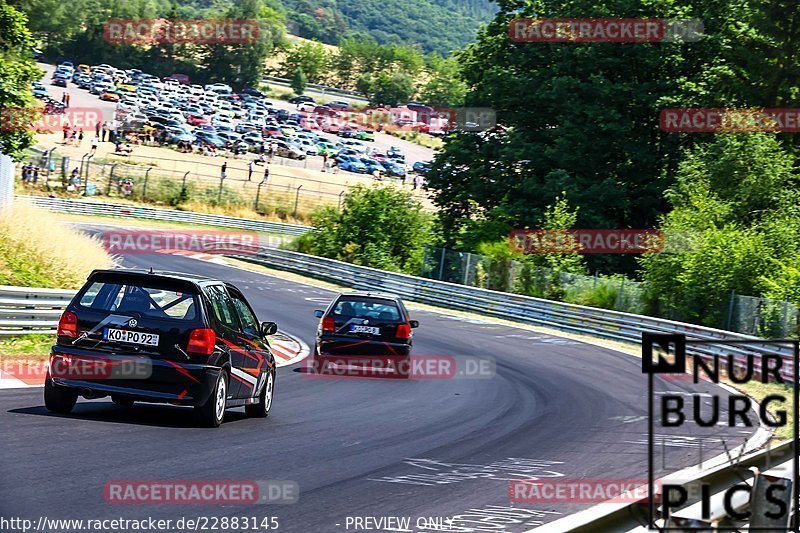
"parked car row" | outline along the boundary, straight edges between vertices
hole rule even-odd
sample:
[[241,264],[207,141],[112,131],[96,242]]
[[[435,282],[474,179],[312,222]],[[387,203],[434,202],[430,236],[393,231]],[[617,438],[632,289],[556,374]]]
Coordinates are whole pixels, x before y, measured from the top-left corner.
[[326,129],[324,117],[333,118],[350,107],[346,102],[333,102],[320,106],[309,96],[300,96],[289,100],[298,105],[310,105],[315,112],[295,112],[278,108],[256,89],[248,88],[235,93],[229,85],[218,83],[202,86],[190,83],[181,75],[174,75],[161,79],[137,69],[122,70],[109,65],[80,65],[76,68],[69,62],[57,66],[53,80],[67,80],[106,101],[117,102],[116,119],[120,122],[122,133],[154,131],[169,143],[187,143],[254,152],[271,152],[278,156],[298,160],[313,156],[325,156],[334,159],[341,170],[364,174],[378,172],[389,176],[403,178],[406,174],[405,154],[396,146],[384,153],[367,145],[376,138],[373,131],[347,126]]

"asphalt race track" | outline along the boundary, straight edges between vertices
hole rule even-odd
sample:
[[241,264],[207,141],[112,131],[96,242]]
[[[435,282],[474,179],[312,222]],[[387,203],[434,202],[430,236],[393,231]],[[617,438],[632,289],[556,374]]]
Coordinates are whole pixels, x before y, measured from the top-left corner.
[[[586,502],[521,504],[512,509],[508,493],[509,479],[533,479],[562,474],[564,479],[647,479],[646,382],[639,359],[607,349],[511,327],[412,309],[412,316],[422,324],[415,334],[415,355],[481,356],[496,359],[496,376],[482,379],[434,379],[330,378],[312,377],[296,366],[278,369],[274,408],[267,420],[245,418],[242,408],[228,411],[226,422],[217,430],[194,427],[190,408],[138,404],[129,410],[114,406],[109,399],[80,401],[70,417],[48,414],[39,388],[0,391],[0,422],[4,443],[0,468],[0,513],[4,516],[88,519],[117,518],[278,517],[280,532],[335,532],[355,529],[347,517],[411,517],[411,531],[433,531],[413,526],[419,517],[453,518],[453,531],[523,531],[586,507]],[[203,274],[231,281],[244,291],[261,320],[271,320],[312,347],[316,325],[313,309],[323,308],[333,293],[314,287],[189,258],[158,254],[126,257],[125,265]],[[212,506],[208,505],[114,505],[104,501],[104,485],[113,480],[294,480],[300,485],[299,503],[287,505]],[[701,440],[687,428],[677,428],[665,442],[657,476],[696,463]],[[705,458],[724,452],[718,437],[727,437],[729,446],[739,445],[755,428],[717,426],[702,437]],[[678,381],[660,384],[663,390],[709,392],[713,385]]]

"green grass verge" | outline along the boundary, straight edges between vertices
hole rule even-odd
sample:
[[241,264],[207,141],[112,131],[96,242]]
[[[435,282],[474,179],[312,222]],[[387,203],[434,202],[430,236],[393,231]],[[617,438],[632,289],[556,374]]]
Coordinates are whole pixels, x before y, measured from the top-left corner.
[[31,335],[9,336],[0,336],[0,360],[18,360],[22,359],[32,361],[46,361],[49,357],[50,349],[55,341],[55,336],[51,334],[29,334]]
[[786,418],[786,425],[775,430],[774,438],[781,441],[793,438],[793,434],[794,426],[793,422],[794,413],[793,390],[790,385],[773,383],[765,384],[758,382],[752,382],[744,384],[736,384],[730,383],[728,384],[746,394],[760,403],[767,395],[779,395],[785,397],[787,400],[785,404],[777,402],[771,402],[769,412],[777,418],[779,411],[784,411]]

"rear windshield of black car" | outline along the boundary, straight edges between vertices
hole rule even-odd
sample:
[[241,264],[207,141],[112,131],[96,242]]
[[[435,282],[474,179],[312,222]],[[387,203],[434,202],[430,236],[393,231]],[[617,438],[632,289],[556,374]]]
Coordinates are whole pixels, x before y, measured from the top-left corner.
[[338,300],[334,306],[333,311],[334,316],[354,318],[369,318],[378,320],[395,321],[402,321],[402,315],[395,301],[363,297],[346,297]]
[[78,303],[79,307],[100,311],[114,312],[138,317],[168,320],[193,320],[197,317],[198,299],[196,294],[173,290],[132,280],[126,281],[96,281],[89,283],[81,293]]

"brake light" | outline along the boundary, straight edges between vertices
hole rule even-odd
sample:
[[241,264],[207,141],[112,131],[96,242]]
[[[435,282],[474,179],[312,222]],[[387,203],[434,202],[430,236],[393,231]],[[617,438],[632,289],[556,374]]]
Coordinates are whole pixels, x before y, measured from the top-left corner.
[[322,320],[322,331],[327,331],[331,332],[335,331],[335,324],[334,317],[330,316],[325,316]]
[[411,326],[407,323],[398,324],[396,331],[396,337],[402,339],[409,339],[411,335]]
[[78,321],[77,317],[73,312],[65,311],[61,316],[58,324],[57,333],[58,336],[77,337],[77,325]]
[[186,349],[187,353],[192,353],[204,355],[210,355],[213,353],[216,342],[216,335],[213,329],[205,328],[191,330],[188,344]]

